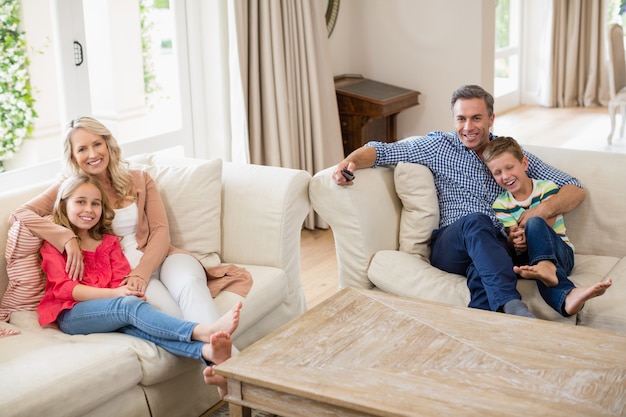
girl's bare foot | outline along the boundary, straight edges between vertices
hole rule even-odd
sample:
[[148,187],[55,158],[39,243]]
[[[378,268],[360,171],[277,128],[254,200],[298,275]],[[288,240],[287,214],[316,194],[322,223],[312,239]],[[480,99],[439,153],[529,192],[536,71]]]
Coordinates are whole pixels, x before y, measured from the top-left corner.
[[612,284],[612,280],[608,279],[607,281],[598,282],[595,285],[575,288],[566,296],[565,305],[565,312],[570,315],[578,313],[582,308],[587,300],[599,296],[603,295]]
[[210,324],[198,324],[192,331],[191,339],[208,343],[210,343],[210,338],[214,333],[225,332],[231,335],[237,329],[240,319],[240,313],[242,306],[242,302],[238,301],[232,308],[215,322]]
[[212,362],[215,364],[220,364],[232,356],[232,341],[230,335],[226,332],[218,332],[210,336],[210,343],[205,344],[202,349],[202,355],[205,360]]
[[528,279],[534,279],[542,281],[547,287],[555,287],[558,283],[558,278],[556,274],[556,266],[551,260],[543,260],[534,265],[514,266],[514,272],[523,278]]
[[221,399],[224,399],[228,392],[227,387],[227,379],[220,375],[214,374],[214,369],[215,365],[209,366],[205,368],[203,372],[204,382],[210,385],[216,385]]

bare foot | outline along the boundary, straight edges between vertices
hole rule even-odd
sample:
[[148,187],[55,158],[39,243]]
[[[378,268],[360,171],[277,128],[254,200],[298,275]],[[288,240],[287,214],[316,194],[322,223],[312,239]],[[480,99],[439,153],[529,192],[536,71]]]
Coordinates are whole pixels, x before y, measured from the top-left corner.
[[209,366],[205,368],[203,372],[204,382],[210,385],[216,385],[221,399],[224,399],[228,392],[227,387],[227,379],[220,375],[214,374],[214,369],[215,365]]
[[558,278],[556,274],[556,266],[551,260],[543,260],[534,265],[514,266],[514,272],[523,278],[528,279],[537,279],[543,282],[547,287],[555,287],[558,283]]
[[232,356],[232,341],[230,335],[226,332],[218,332],[210,336],[210,343],[205,344],[202,349],[202,355],[205,360],[210,361],[216,364],[220,364]]
[[570,315],[578,313],[582,308],[587,300],[599,296],[603,295],[612,284],[612,280],[608,279],[607,281],[598,282],[595,285],[575,288],[566,296],[565,305],[565,312]]
[[210,339],[213,334],[220,332],[225,332],[231,335],[237,329],[240,319],[240,313],[242,306],[242,302],[238,301],[232,308],[215,322],[210,324],[199,324],[193,329],[191,337],[194,340],[210,343]]

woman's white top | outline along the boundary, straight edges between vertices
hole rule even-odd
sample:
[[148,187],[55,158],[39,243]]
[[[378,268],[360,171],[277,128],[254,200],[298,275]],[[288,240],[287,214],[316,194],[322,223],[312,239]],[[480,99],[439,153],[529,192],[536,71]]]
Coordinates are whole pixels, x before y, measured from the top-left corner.
[[140,250],[137,249],[136,231],[138,223],[138,207],[135,201],[133,203],[123,208],[115,209],[115,216],[113,220],[113,227],[114,233],[122,238],[120,242],[124,253],[129,262],[131,268],[135,268],[138,264],[143,254]]

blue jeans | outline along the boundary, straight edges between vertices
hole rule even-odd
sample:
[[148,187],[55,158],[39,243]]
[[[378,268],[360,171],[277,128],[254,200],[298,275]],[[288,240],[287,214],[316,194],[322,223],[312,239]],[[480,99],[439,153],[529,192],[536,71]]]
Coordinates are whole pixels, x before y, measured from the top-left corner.
[[98,299],[79,302],[70,309],[62,311],[57,319],[60,329],[65,333],[73,335],[78,334],[103,333],[116,331],[134,336],[150,341],[176,355],[202,360],[202,348],[205,343],[191,340],[191,335],[196,323],[185,321],[161,312],[146,302],[134,296],[123,296],[125,297]]
[[537,280],[538,289],[545,302],[563,316],[568,316],[564,309],[566,297],[575,286],[568,277],[574,266],[574,252],[571,247],[562,240],[546,222],[542,217],[531,217],[526,223],[524,230],[528,250],[521,254],[517,254],[514,259],[515,265],[534,265],[543,260],[551,260],[556,266],[556,273],[559,283],[554,287],[548,287],[542,281]]
[[516,288],[517,277],[513,270],[513,262],[509,245],[506,238],[493,224],[489,216],[481,213],[472,213],[460,219],[451,225],[433,231],[431,242],[431,264],[444,271],[466,276],[471,297],[469,307],[494,311],[499,311],[503,305],[512,300],[516,299],[520,300],[521,296]]

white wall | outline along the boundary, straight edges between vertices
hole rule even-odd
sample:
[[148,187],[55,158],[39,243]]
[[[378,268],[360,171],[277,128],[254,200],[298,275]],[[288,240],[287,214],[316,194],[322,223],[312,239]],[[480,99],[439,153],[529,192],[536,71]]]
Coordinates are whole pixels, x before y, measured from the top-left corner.
[[421,92],[418,106],[404,110],[398,117],[398,138],[423,134],[435,130],[451,131],[453,127],[450,106],[450,96],[455,89],[464,84],[480,84],[493,94],[493,78],[495,19],[495,0],[341,0],[337,22],[330,39],[331,56],[334,75],[349,73],[361,74],[367,78]]

